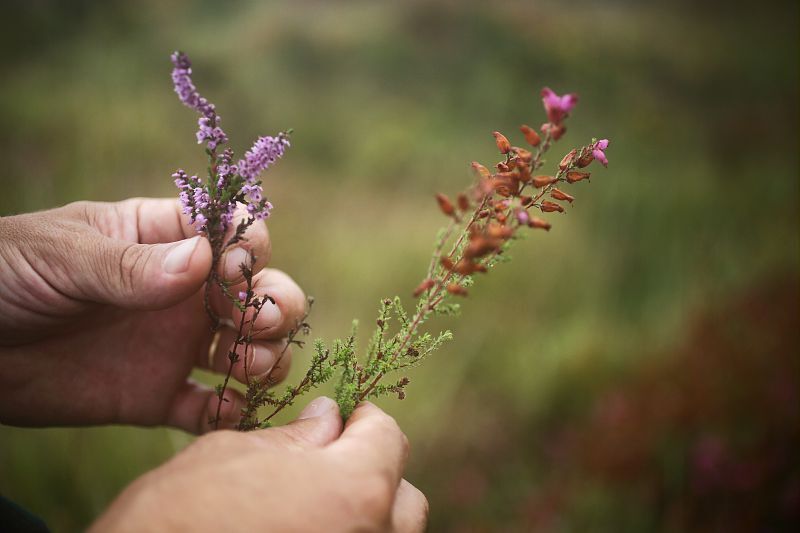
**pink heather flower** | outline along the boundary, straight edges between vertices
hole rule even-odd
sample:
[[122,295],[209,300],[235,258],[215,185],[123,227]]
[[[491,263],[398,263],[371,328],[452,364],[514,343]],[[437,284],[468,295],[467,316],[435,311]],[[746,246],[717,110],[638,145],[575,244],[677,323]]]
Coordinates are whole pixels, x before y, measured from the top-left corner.
[[606,167],[608,166],[608,160],[605,151],[609,145],[609,139],[603,139],[596,142],[593,148],[592,153],[593,157]]
[[541,92],[542,99],[546,110],[549,122],[557,125],[561,123],[578,102],[578,95],[571,93],[561,96],[558,95],[548,87],[544,87]]
[[529,213],[525,210],[523,209],[519,209],[516,213],[516,217],[520,225],[526,225],[529,223],[530,219]]
[[247,297],[247,292],[245,291],[239,291],[238,296],[239,300],[243,302],[246,301]]

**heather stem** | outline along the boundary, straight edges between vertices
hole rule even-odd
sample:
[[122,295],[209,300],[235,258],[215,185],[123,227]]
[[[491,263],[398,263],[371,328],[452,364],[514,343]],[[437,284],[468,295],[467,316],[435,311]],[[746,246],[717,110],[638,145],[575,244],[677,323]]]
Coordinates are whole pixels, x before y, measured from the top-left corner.
[[237,351],[243,340],[243,330],[246,319],[246,314],[242,312],[239,324],[237,336],[233,346],[229,354],[229,363],[223,383],[218,394],[218,402],[214,422],[214,426],[215,430],[218,429],[222,404],[224,400],[224,394],[226,390],[232,373],[233,367],[237,359]]

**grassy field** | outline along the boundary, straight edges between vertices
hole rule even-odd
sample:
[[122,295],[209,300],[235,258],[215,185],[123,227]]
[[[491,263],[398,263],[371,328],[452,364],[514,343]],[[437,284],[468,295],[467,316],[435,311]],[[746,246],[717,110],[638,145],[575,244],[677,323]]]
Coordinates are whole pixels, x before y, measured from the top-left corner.
[[[197,87],[217,104],[235,149],[240,152],[257,136],[293,127],[293,148],[264,182],[275,209],[270,222],[274,266],[288,271],[318,301],[312,318],[315,334],[328,339],[347,334],[351,317],[371,323],[380,297],[409,294],[422,276],[440,218],[432,194],[459,190],[470,180],[469,161],[495,162],[493,129],[514,134],[519,124],[542,121],[539,88],[578,92],[581,98],[561,147],[608,136],[610,167],[573,188],[578,200],[566,216],[550,216],[554,229],[515,244],[512,261],[475,286],[459,319],[442,319],[435,325],[453,329],[456,339],[412,375],[408,400],[383,402],[409,435],[414,449],[407,477],[430,496],[433,531],[547,530],[646,531],[701,529],[708,526],[678,502],[695,502],[688,451],[703,434],[760,436],[759,415],[723,402],[724,431],[715,414],[688,426],[665,415],[645,384],[689,380],[712,384],[711,397],[726,397],[728,390],[753,390],[748,406],[763,392],[747,372],[724,372],[726,350],[745,345],[739,360],[759,359],[794,374],[786,390],[798,390],[797,274],[800,251],[798,236],[798,35],[796,3],[765,3],[762,9],[721,2],[494,2],[226,2],[138,2],[13,4],[1,21],[0,97],[1,215],[48,208],[78,199],[115,200],[133,196],[173,196],[170,174],[177,167],[201,170],[204,156],[194,142],[195,118],[174,97],[169,78],[169,52],[180,47],[194,58]],[[77,530],[93,519],[125,484],[187,444],[191,437],[173,430],[132,428],[30,429],[0,427],[0,492],[43,516],[55,530]],[[541,447],[563,433],[600,436],[617,428],[596,413],[615,392],[651,408],[632,426],[657,428],[640,460],[618,477],[574,445],[555,458]],[[786,476],[741,489],[753,499],[780,500],[800,491],[798,460],[786,457]],[[686,344],[698,344],[697,325],[729,316],[743,328],[729,341],[687,355]],[[788,317],[788,324],[771,331],[740,308],[767,298],[760,317]],[[797,444],[797,433],[780,422],[800,422],[790,411],[769,433],[781,445]],[[711,505],[719,527],[742,510]],[[736,339],[761,339],[765,330],[783,343],[736,343]],[[678,365],[687,358],[716,362],[709,368]],[[674,390],[690,407],[696,399],[685,386]],[[784,516],[767,504],[764,516]],[[301,353],[292,374],[305,370]],[[708,496],[729,502],[723,489]]]

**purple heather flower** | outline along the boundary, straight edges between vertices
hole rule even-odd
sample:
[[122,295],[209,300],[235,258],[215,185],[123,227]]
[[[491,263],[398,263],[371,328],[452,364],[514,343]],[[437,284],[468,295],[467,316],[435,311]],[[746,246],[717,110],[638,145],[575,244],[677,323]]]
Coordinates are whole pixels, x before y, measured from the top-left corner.
[[220,215],[220,225],[222,230],[225,231],[232,223],[234,215],[235,203],[229,203],[226,207],[227,211]]
[[174,180],[175,185],[180,189],[185,189],[189,187],[189,181],[187,176],[184,170],[178,169],[172,176]]
[[[268,217],[273,206],[263,196],[263,190],[259,178],[260,174],[281,157],[290,144],[286,134],[281,134],[276,137],[260,137],[242,159],[233,165],[233,152],[228,148],[221,154],[210,153],[215,159],[212,172],[215,183],[205,183],[196,176],[188,177],[182,169],[172,175],[180,191],[179,196],[183,212],[188,215],[198,231],[207,234],[218,229],[208,227],[209,217],[219,221],[219,229],[224,232],[233,224],[234,213],[238,201],[245,203],[247,211],[253,218],[260,220]],[[196,135],[198,143],[205,143],[209,151],[214,152],[222,145],[228,142],[227,136],[219,125],[220,119],[214,106],[199,94],[191,78],[192,72],[190,59],[182,52],[174,52],[171,57],[173,65],[172,77],[175,91],[182,103],[200,113]]]
[[198,126],[199,128],[196,134],[198,145],[204,141],[208,141],[207,146],[209,150],[215,150],[219,145],[227,143],[228,139],[224,131],[218,126],[213,126],[214,123],[219,120],[218,116],[211,117],[201,116],[198,121]]
[[577,95],[572,93],[560,96],[549,88],[545,87],[541,92],[542,99],[546,110],[549,122],[556,125],[560,124],[577,103],[578,99]]
[[271,210],[274,206],[268,201],[263,201],[256,203],[247,203],[247,212],[257,220],[263,220],[269,217]]
[[200,187],[196,187],[193,192],[193,198],[194,204],[197,210],[203,210],[208,208],[210,203],[210,198],[208,192]]
[[172,73],[172,77],[175,91],[183,104],[196,110],[202,114],[209,117],[215,114],[215,106],[200,95],[193,83],[191,77],[192,72],[190,59],[184,53],[177,51],[172,54],[171,59],[174,66]]
[[254,202],[256,203],[262,201],[262,187],[258,184],[253,184],[247,183],[242,186],[241,191],[246,197],[249,202]]
[[191,79],[192,70],[189,58],[181,52],[174,52],[171,57],[173,65],[172,78],[175,91],[183,104],[199,112],[202,116],[199,120],[199,128],[197,134],[198,143],[202,143],[204,139],[208,141],[207,146],[209,150],[215,150],[218,146],[227,142],[227,136],[219,126],[220,118],[216,113],[215,106],[199,94]]
[[247,292],[245,291],[239,291],[238,296],[239,300],[243,302],[246,301],[247,297]]
[[595,143],[592,152],[593,157],[606,167],[608,166],[608,160],[605,151],[609,145],[609,139],[601,139]]
[[202,213],[198,213],[194,218],[193,222],[194,222],[195,226],[199,229],[206,225],[207,223],[207,219]]
[[284,154],[285,151],[290,145],[289,141],[282,133],[276,137],[266,136],[259,138],[250,149],[245,154],[245,158],[239,161],[237,165],[239,174],[249,182],[254,182],[258,176]]

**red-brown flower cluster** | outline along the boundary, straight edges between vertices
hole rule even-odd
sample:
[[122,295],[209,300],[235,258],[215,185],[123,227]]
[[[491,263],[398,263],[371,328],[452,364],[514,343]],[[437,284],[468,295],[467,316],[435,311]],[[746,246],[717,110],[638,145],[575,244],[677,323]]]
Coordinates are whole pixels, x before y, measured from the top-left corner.
[[559,96],[546,88],[541,93],[548,119],[540,128],[541,135],[528,125],[522,124],[519,129],[530,148],[515,147],[505,135],[498,131],[493,132],[497,150],[505,157],[496,164],[494,172],[477,161],[470,164],[477,175],[477,182],[468,192],[459,194],[455,202],[439,192],[436,197],[440,210],[451,219],[452,225],[467,221],[450,254],[440,254],[439,262],[445,273],[441,279],[434,279],[432,269],[428,276],[414,291],[415,298],[429,291],[434,294],[444,291],[456,295],[466,295],[466,290],[460,283],[463,278],[476,272],[486,272],[492,260],[521,227],[527,227],[549,230],[552,224],[528,213],[533,207],[544,213],[556,212],[564,213],[566,204],[572,204],[576,197],[555,186],[559,184],[571,184],[590,178],[590,172],[580,171],[596,159],[606,164],[604,151],[609,143],[604,139],[570,151],[560,161],[557,171],[552,175],[536,174],[544,162],[542,158],[552,144],[562,136],[565,130],[564,121],[577,102],[577,96],[573,94]]

